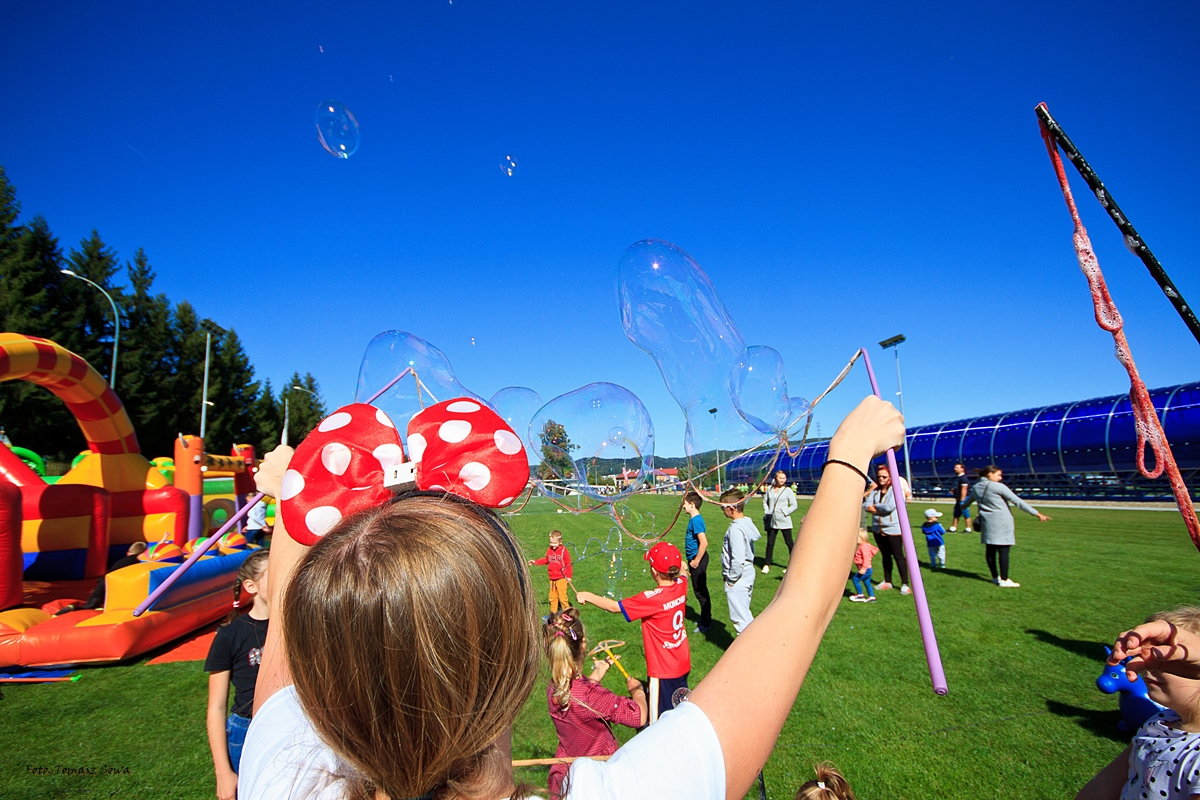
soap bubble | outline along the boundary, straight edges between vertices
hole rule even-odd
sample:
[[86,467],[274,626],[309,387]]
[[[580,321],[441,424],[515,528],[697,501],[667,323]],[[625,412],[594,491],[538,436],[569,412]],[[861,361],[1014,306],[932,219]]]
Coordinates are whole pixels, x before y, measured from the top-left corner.
[[746,348],[735,363],[729,377],[728,388],[738,414],[760,433],[778,435],[792,427],[809,411],[808,403],[802,398],[789,398],[787,391],[787,383],[782,358],[776,350],[767,346],[754,345]]
[[[598,500],[609,502],[630,496],[643,485],[653,467],[654,431],[650,416],[639,399],[629,390],[611,383],[593,383],[549,401],[536,412],[528,427],[527,448],[541,459],[541,466],[535,473],[535,481],[544,493],[561,495],[574,492]],[[638,472],[638,478],[622,489],[615,480],[623,465]]]
[[358,124],[352,113],[340,102],[327,100],[322,102],[316,109],[315,120],[319,141],[326,151],[338,158],[348,159],[358,148],[361,141],[361,136]]
[[[777,353],[769,348],[754,348],[749,355],[741,334],[702,267],[678,246],[659,240],[643,240],[632,245],[623,256],[618,266],[618,297],[624,330],[631,341],[654,358],[673,397],[685,415],[685,452],[694,469],[702,464],[711,465],[718,450],[722,461],[767,442],[771,435],[791,424],[807,404],[793,406],[782,381],[783,369]],[[757,474],[750,477],[760,479],[774,464],[773,458],[755,459]],[[750,366],[764,370],[765,378],[750,377]],[[735,367],[745,361],[747,368],[745,376],[735,376]]]
[[[534,415],[544,404],[540,396],[535,390],[524,387],[505,387],[496,392],[487,403],[520,436],[524,436]],[[531,463],[537,463],[539,457],[532,449],[525,448]]]
[[510,177],[514,176],[517,172],[518,166],[516,158],[510,155],[506,155],[500,163],[500,168],[503,173]]
[[404,377],[373,401],[373,405],[382,410],[389,416],[404,440],[409,420],[423,408],[456,397],[466,397],[483,402],[481,398],[458,383],[448,359],[438,348],[414,335],[401,331],[393,330],[384,332],[373,338],[366,348],[360,367],[355,402],[365,402],[410,366],[421,380],[420,389],[411,375]]

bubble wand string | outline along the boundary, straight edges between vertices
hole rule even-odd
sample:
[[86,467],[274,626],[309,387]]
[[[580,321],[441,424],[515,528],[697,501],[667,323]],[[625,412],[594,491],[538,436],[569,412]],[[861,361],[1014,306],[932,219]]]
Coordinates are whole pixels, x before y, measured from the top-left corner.
[[229,530],[248,514],[250,510],[264,497],[264,493],[256,493],[223,525],[213,535],[197,546],[190,557],[178,567],[143,601],[132,612],[134,617],[139,617],[155,603],[163,594]]
[[[896,507],[895,512],[899,519],[906,558],[909,563],[910,577],[923,644],[933,689],[938,696],[947,694],[948,688],[925,593],[916,550],[908,517],[903,491],[897,491],[898,480],[894,480],[892,484]],[[864,347],[861,352],[873,393],[878,399],[882,398],[868,353]],[[900,476],[894,450],[890,447],[885,453],[891,476]]]

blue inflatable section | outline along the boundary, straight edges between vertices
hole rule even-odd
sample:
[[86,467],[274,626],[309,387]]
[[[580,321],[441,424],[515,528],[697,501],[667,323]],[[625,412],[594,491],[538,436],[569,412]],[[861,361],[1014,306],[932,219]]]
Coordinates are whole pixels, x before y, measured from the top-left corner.
[[[963,464],[969,474],[990,463],[1002,468],[1008,485],[1033,496],[1081,498],[1171,499],[1170,487],[1165,479],[1147,480],[1136,471],[1136,435],[1129,395],[1118,395],[910,428],[906,437],[915,492],[929,495],[950,494],[956,462]],[[1200,463],[1200,381],[1150,391],[1152,400],[1186,484],[1195,492]],[[777,465],[806,493],[814,492],[821,467],[827,456],[827,441],[805,445],[795,457],[781,456]],[[748,482],[776,457],[774,452],[748,454],[732,461],[726,473],[730,483]],[[1153,466],[1153,454],[1146,452],[1147,466]],[[903,450],[896,456],[903,471]]]
[[[220,555],[203,557],[185,572],[154,605],[154,610],[160,611],[179,606],[223,589],[229,590],[231,599],[237,571],[245,559],[258,548],[254,548]],[[148,593],[152,593],[177,569],[177,565],[153,570],[149,575]]]

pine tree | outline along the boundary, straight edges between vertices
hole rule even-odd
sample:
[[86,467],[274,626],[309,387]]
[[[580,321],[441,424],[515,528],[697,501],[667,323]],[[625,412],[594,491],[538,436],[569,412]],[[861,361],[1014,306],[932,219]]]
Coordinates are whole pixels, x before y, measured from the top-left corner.
[[233,443],[251,443],[255,441],[254,405],[259,393],[259,384],[254,379],[254,371],[235,331],[229,330],[224,337],[213,337],[209,384],[209,400],[214,403],[209,409],[206,448],[211,453],[230,453]]
[[128,410],[143,451],[151,456],[173,454],[173,441],[177,433],[174,365],[170,357],[171,319],[170,304],[165,294],[151,294],[155,275],[143,250],[139,249],[127,269],[131,290],[122,300],[122,316],[127,325],[121,332],[118,371],[118,394]]
[[[325,405],[320,396],[319,386],[311,373],[306,373],[303,379],[297,371],[280,393],[280,405],[283,405],[283,397],[287,396],[289,413],[288,444],[295,447],[317,426],[326,415]],[[302,389],[294,389],[297,385]]]
[[176,433],[198,435],[200,429],[206,336],[199,326],[199,319],[194,308],[188,301],[184,300],[175,307],[171,320],[171,333],[168,357],[172,366],[173,379],[172,394],[176,403],[171,426]]
[[[61,249],[44,218],[35,217],[16,240],[15,247],[0,263],[0,327],[5,331],[47,338],[68,348],[79,343],[76,330],[82,318],[71,283],[79,282],[62,274],[63,259]],[[58,460],[66,460],[87,446],[86,442],[74,419],[62,402],[48,390],[25,381],[8,381],[0,385],[0,422],[15,444],[28,447]]]
[[269,378],[264,383],[258,396],[253,403],[251,412],[253,431],[250,441],[255,443],[257,455],[261,458],[280,444],[283,419],[283,410],[281,404],[276,400]]
[[20,205],[16,198],[15,189],[8,180],[4,168],[0,165],[0,264],[15,251],[17,241],[24,231],[17,223],[20,211]]

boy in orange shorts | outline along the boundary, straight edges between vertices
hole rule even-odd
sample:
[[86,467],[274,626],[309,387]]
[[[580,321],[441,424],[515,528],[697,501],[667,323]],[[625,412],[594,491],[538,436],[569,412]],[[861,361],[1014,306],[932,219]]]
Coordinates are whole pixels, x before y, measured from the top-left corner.
[[573,576],[570,553],[562,544],[562,533],[558,530],[551,530],[549,538],[549,545],[545,557],[528,561],[529,565],[547,565],[550,582],[549,598],[550,612],[555,613],[570,606],[567,592],[569,579]]

